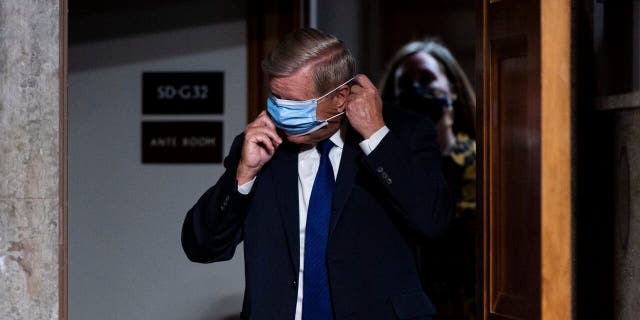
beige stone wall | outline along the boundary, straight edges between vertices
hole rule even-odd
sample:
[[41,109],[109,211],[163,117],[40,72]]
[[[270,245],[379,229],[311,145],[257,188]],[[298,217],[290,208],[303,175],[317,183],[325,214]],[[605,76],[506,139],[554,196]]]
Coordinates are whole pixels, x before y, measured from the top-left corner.
[[0,319],[58,319],[58,254],[59,160],[59,52],[60,48],[59,31],[59,2],[54,0],[1,0],[0,5]]

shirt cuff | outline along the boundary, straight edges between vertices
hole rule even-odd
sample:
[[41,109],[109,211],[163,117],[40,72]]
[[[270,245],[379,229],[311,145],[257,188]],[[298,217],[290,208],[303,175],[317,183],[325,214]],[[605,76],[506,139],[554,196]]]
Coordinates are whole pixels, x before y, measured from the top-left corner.
[[238,192],[244,195],[248,195],[251,191],[253,186],[256,179],[256,177],[253,178],[253,179],[243,184],[238,186]]
[[360,148],[362,149],[365,154],[365,155],[369,155],[379,144],[382,140],[387,134],[390,131],[388,127],[385,125],[377,131],[367,139],[359,143]]

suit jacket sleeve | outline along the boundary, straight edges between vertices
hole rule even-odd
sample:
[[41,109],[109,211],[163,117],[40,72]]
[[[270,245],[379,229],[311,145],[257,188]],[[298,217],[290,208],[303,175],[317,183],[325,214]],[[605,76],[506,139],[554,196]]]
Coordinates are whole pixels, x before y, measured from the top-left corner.
[[225,172],[220,178],[215,185],[206,191],[188,212],[183,223],[181,240],[183,248],[187,256],[191,261],[205,263],[228,260],[234,256],[236,246],[242,241],[242,226],[251,195],[242,195],[237,190],[236,171],[240,156],[244,135],[239,135],[233,142],[230,153],[224,160]]
[[364,162],[371,174],[375,176],[381,187],[390,199],[390,203],[396,208],[393,212],[405,226],[423,236],[434,237],[441,233],[449,223],[452,217],[452,202],[441,167],[441,157],[439,147],[435,139],[436,133],[432,122],[426,121],[419,121],[417,125],[407,126],[408,122],[403,128],[390,128],[390,132],[386,135],[374,151],[364,158]]

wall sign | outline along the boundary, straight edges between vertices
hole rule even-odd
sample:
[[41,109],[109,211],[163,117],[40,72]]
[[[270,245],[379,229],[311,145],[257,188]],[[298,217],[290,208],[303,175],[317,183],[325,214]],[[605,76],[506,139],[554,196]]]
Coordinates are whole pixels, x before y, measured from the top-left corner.
[[142,77],[143,83],[143,114],[219,114],[223,112],[224,76],[224,72],[144,72]]
[[222,122],[212,121],[194,121],[174,122],[146,121],[142,123],[142,163],[222,163],[222,147],[223,143],[222,128]]

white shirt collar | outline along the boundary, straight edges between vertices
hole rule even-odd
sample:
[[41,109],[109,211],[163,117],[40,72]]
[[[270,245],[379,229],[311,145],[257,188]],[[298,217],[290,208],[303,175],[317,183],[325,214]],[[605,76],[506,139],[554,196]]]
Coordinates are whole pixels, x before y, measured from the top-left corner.
[[[332,136],[328,138],[333,142],[335,146],[341,149],[345,148],[344,147],[344,132],[346,132],[346,130],[342,127],[332,135]],[[318,154],[318,152],[316,148],[315,147],[311,147],[307,149],[299,152],[299,159],[302,160],[312,156],[312,154]]]
[[343,134],[345,131],[343,127],[342,126],[341,128],[329,138],[334,144],[336,146],[342,149],[343,149],[344,145]]

